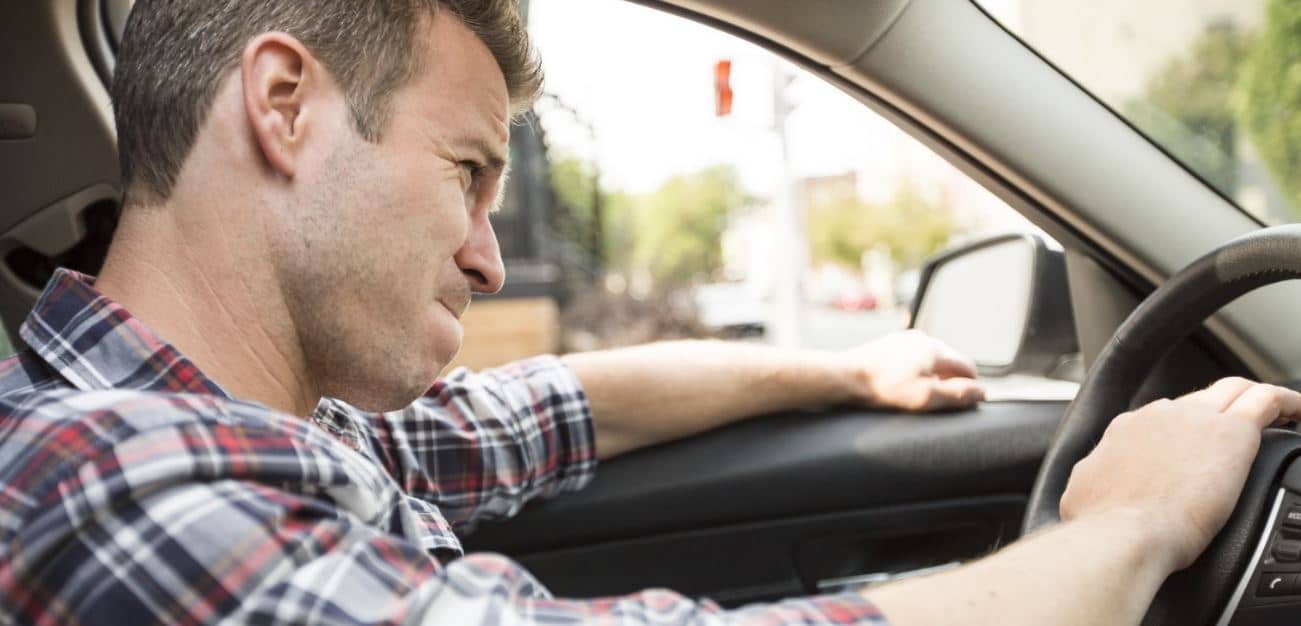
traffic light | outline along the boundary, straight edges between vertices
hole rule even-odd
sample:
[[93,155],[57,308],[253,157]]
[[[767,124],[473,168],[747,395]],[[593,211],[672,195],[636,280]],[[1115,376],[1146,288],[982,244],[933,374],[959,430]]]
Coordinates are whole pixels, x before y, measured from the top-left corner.
[[716,116],[721,117],[730,115],[732,107],[733,94],[730,83],[731,60],[719,60],[715,66],[715,86]]

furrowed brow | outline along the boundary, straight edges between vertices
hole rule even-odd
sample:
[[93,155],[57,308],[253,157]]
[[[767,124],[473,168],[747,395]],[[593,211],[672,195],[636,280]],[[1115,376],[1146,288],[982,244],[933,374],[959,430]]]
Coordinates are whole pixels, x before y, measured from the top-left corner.
[[502,172],[504,175],[508,165],[507,157],[496,149],[494,146],[483,140],[475,140],[469,143],[473,149],[479,154],[486,167]]

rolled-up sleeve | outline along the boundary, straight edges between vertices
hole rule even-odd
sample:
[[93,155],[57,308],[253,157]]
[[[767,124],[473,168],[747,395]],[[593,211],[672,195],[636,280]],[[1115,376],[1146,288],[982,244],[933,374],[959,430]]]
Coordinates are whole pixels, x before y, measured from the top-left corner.
[[577,376],[555,356],[542,356],[475,373],[463,368],[438,381],[423,397],[404,410],[370,416],[379,444],[378,454],[407,493],[437,505],[447,519],[459,529],[480,520],[513,516],[527,501],[581,488],[591,481],[597,464],[591,410]]

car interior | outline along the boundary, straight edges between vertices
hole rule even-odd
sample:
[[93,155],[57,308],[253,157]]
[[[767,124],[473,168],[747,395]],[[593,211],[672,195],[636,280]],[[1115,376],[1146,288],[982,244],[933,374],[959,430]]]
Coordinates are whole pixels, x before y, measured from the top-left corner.
[[[1029,268],[1024,320],[1012,325],[1020,346],[1003,367],[983,371],[994,379],[1021,366],[1041,368],[1057,354],[1078,350],[1089,373],[1076,399],[1004,399],[937,419],[848,408],[774,415],[604,462],[594,482],[580,493],[531,505],[513,519],[482,524],[465,537],[468,550],[500,552],[518,560],[559,597],[596,597],[661,586],[729,606],[846,589],[925,574],[979,558],[1054,520],[1065,478],[1117,412],[1158,397],[1177,396],[1231,374],[1290,386],[1301,379],[1301,341],[1292,338],[1301,274],[1301,230],[1267,226],[1223,196],[971,1],[947,0],[626,0],[715,28],[760,45],[833,85],[910,134],[1010,205],[1061,245],[1053,250],[1034,238],[1011,238],[953,252],[928,264],[914,309],[914,325],[944,333],[943,304],[1003,311],[996,295],[943,291],[947,268],[997,245],[1023,246]],[[0,317],[11,340],[48,277],[61,265],[94,274],[111,235],[120,195],[111,108],[107,90],[117,38],[131,4],[125,0],[46,0],[0,3]],[[1291,430],[1271,429],[1232,521],[1200,561],[1168,580],[1144,622],[1152,624],[1283,624],[1301,617],[1301,595],[1269,593],[1271,576],[1301,573],[1301,564],[1273,556],[1301,516],[1301,439]]]

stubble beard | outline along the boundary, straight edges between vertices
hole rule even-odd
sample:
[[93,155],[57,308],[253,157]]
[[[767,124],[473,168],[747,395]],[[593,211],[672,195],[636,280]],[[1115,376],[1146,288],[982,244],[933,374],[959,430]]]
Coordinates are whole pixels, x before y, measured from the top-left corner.
[[[368,192],[366,166],[358,166],[370,156],[338,152],[329,159],[333,174],[289,214],[296,216],[276,251],[279,279],[309,374],[321,395],[338,399],[367,411],[389,411],[405,407],[425,392],[438,373],[424,371],[435,367],[412,340],[417,330],[400,326],[410,292],[396,284],[398,275],[384,273],[393,264],[382,247],[365,243],[368,239],[356,231],[376,225],[348,219],[362,203],[375,203],[376,195]],[[366,209],[383,212],[382,205]]]

